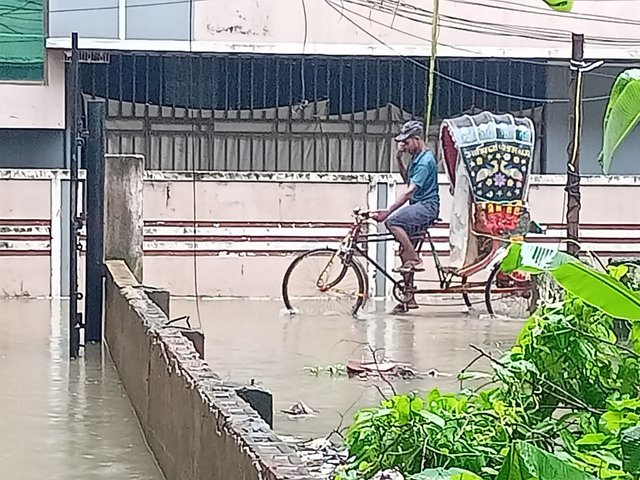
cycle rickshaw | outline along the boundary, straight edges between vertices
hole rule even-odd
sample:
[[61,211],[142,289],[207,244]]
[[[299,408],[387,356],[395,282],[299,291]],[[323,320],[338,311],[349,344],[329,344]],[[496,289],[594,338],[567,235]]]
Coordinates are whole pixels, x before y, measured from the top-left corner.
[[[468,307],[472,307],[472,296],[481,295],[489,314],[516,315],[531,313],[537,302],[537,292],[533,277],[519,272],[504,274],[499,267],[510,243],[523,241],[528,232],[542,233],[542,229],[531,220],[527,201],[530,171],[534,153],[535,135],[533,122],[529,118],[483,112],[474,116],[466,115],[443,121],[440,130],[439,155],[450,181],[450,191],[453,195],[453,208],[450,225],[450,249],[449,266],[443,266],[428,229],[421,234],[419,248],[428,243],[438,280],[415,280],[412,273],[397,280],[366,251],[372,242],[393,241],[391,234],[369,233],[369,212],[356,209],[352,226],[338,246],[314,249],[301,254],[292,261],[284,275],[282,290],[285,307],[292,312],[316,313],[337,312],[355,314],[363,307],[369,296],[369,282],[364,263],[368,262],[393,283],[393,295],[400,304],[406,305],[418,295],[439,294],[460,295]],[[421,283],[433,284],[422,289]],[[485,278],[472,280],[476,276]]]

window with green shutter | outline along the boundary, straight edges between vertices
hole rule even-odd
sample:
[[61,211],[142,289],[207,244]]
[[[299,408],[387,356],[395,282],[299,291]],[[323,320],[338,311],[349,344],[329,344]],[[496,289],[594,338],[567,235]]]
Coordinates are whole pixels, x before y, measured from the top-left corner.
[[44,77],[45,47],[44,14],[44,0],[0,0],[0,81],[42,81]]

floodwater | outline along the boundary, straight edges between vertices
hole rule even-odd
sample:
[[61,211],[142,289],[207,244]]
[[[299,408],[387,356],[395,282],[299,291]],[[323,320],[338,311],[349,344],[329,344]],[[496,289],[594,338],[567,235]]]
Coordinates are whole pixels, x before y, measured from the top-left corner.
[[159,480],[163,478],[147,447],[128,399],[122,388],[113,365],[108,356],[99,345],[90,345],[82,359],[69,362],[67,348],[67,308],[58,301],[27,299],[0,299],[0,479],[15,480],[30,480],[42,478],[57,480],[88,480],[111,479]]
[[[364,381],[356,378],[332,377],[328,374],[312,375],[305,367],[325,367],[337,364],[345,365],[350,360],[370,359],[370,349],[383,349],[386,357],[395,361],[409,363],[420,372],[432,372],[420,380],[392,382],[398,394],[418,390],[424,392],[435,387],[451,393],[460,389],[456,374],[477,355],[470,344],[494,353],[508,349],[522,326],[522,320],[492,319],[482,311],[465,314],[460,307],[433,306],[423,308],[405,316],[393,316],[380,311],[356,320],[348,316],[288,316],[281,313],[283,306],[280,301],[238,300],[200,300],[199,305],[201,324],[206,336],[205,355],[212,368],[225,379],[242,384],[248,383],[253,379],[270,390],[274,396],[274,429],[279,433],[307,438],[325,436],[340,425],[349,426],[355,409],[378,404],[382,397],[374,383],[389,391],[383,382]],[[172,318],[190,314],[192,325],[199,325],[195,300],[173,299]],[[318,412],[317,416],[293,419],[281,412],[300,400]],[[479,361],[473,368],[486,370],[488,362]]]

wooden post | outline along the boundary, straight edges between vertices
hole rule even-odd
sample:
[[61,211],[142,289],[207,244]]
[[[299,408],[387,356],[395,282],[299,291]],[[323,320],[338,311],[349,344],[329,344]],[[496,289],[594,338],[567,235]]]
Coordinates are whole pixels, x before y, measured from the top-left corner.
[[572,34],[572,49],[570,89],[569,115],[570,123],[570,133],[568,149],[567,178],[566,182],[567,202],[566,220],[567,226],[568,252],[576,257],[580,251],[579,242],[579,226],[581,202],[580,185],[580,143],[582,128],[582,74],[580,70],[584,57],[584,36],[580,34]]

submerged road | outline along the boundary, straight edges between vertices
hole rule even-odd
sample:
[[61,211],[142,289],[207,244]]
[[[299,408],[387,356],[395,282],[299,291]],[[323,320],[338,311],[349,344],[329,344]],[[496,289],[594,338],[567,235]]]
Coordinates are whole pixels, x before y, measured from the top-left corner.
[[[492,319],[481,309],[476,313],[464,314],[459,307],[425,307],[407,316],[392,316],[381,312],[366,314],[363,319],[355,320],[348,316],[287,316],[281,314],[282,304],[277,301],[224,300],[200,300],[201,323],[206,336],[205,355],[208,362],[223,378],[240,383],[249,383],[252,379],[270,389],[274,396],[274,427],[277,432],[309,438],[324,436],[339,425],[344,414],[343,426],[350,425],[355,409],[378,404],[382,397],[372,382],[344,377],[332,377],[325,373],[313,377],[304,367],[325,367],[337,364],[345,364],[351,359],[360,359],[370,354],[367,344],[384,351],[386,356],[396,361],[409,363],[421,372],[431,372],[424,379],[409,381],[393,381],[395,389],[400,393],[416,390],[425,391],[434,387],[453,392],[460,388],[455,374],[477,355],[468,345],[472,343],[494,352],[509,348],[523,325],[523,320]],[[172,318],[190,314],[192,324],[197,327],[198,321],[194,300],[172,299]],[[319,413],[314,417],[292,419],[280,411],[301,400]],[[487,368],[487,362],[478,362],[473,368]]]
[[83,358],[71,362],[67,361],[67,304],[54,301],[27,299],[0,299],[0,480],[31,480],[43,478],[55,480],[80,480],[117,479],[162,480],[162,476],[146,445],[137,420],[108,355],[97,345],[89,346]]

